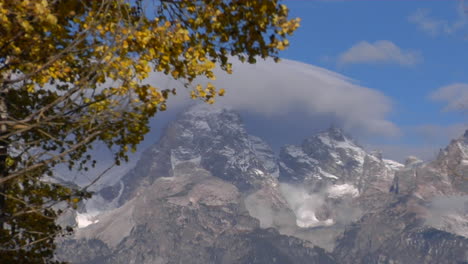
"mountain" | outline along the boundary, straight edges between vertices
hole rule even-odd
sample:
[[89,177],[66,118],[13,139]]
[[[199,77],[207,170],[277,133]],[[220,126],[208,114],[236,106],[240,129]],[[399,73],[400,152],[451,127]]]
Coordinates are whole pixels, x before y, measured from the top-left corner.
[[120,183],[101,190],[100,195],[109,201],[118,199],[120,205],[134,197],[140,186],[147,186],[160,177],[172,177],[174,167],[181,162],[190,161],[200,166],[220,178],[232,183],[242,191],[248,191],[276,183],[279,171],[274,153],[268,145],[261,139],[248,134],[238,114],[231,110],[214,106],[202,105],[198,104],[181,113],[175,121],[169,124],[158,143],[144,152],[133,170],[123,177]]
[[102,189],[97,196],[120,206],[88,219],[85,214],[77,215],[83,223],[74,237],[60,241],[58,256],[74,263],[360,263],[396,264],[417,263],[468,263],[468,189],[465,183],[468,163],[468,133],[450,143],[433,162],[424,163],[411,156],[404,165],[394,161],[383,159],[380,153],[367,151],[340,129],[332,128],[311,136],[298,145],[287,145],[281,149],[278,157],[262,139],[248,134],[239,115],[230,109],[195,104],[179,115],[166,129],[159,141],[143,153],[136,166],[116,184]]
[[261,229],[257,220],[249,215],[243,206],[242,195],[236,186],[213,176],[197,164],[190,162],[179,162],[173,169],[173,176],[157,178],[153,184],[141,190],[139,194],[120,208],[98,217],[97,223],[77,231],[75,240],[62,241],[59,255],[74,263],[143,263],[295,263],[335,263],[332,257],[323,250],[296,238],[280,235],[275,229]]
[[397,200],[377,212],[368,214],[358,221],[349,226],[343,236],[337,243],[334,253],[338,263],[348,264],[361,263],[391,264],[430,263],[445,264],[468,263],[468,239],[461,236],[425,225],[425,221],[418,210],[424,210],[424,206],[413,200]]
[[441,180],[454,188],[452,191],[466,194],[468,191],[468,130],[459,138],[451,141],[451,143],[446,148],[440,151],[437,159],[429,164],[429,166],[435,173],[439,174],[443,177]]
[[[317,208],[313,213],[316,221],[303,222],[303,226],[327,226],[345,220],[346,223],[357,218],[364,213],[386,202],[383,194],[387,193],[392,184],[395,173],[405,166],[394,161],[383,159],[379,152],[368,152],[340,129],[331,128],[326,131],[312,136],[304,140],[301,145],[287,145],[281,149],[279,156],[280,181],[295,185],[299,185],[309,193],[320,193],[323,198]],[[296,210],[296,216],[304,213]],[[347,211],[345,216],[343,211]]]
[[307,185],[311,191],[318,191],[323,189],[328,186],[330,191],[330,196],[336,198],[343,195],[348,195],[353,197],[364,196],[375,193],[387,192],[392,183],[395,172],[405,166],[394,161],[383,159],[379,153],[372,153],[365,150],[341,130],[336,128],[331,128],[328,130],[318,134],[304,140],[300,146],[290,145],[283,147],[280,152],[279,169],[280,167],[280,180],[284,182],[298,183],[302,185]]
[[[405,168],[396,173],[389,193],[385,195],[388,202],[380,206],[373,212],[365,215],[358,221],[349,226],[343,236],[338,242],[334,251],[339,263],[446,263],[468,263],[468,187],[460,181],[466,180],[467,158],[466,151],[468,147],[467,132],[465,135],[451,142],[445,149],[441,151],[437,159],[427,164],[423,164],[412,158]],[[360,262],[350,261],[357,258]]]

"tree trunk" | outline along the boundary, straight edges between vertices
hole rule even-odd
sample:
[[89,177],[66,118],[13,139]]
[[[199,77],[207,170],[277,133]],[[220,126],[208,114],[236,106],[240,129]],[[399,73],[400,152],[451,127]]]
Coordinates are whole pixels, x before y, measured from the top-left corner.
[[[7,139],[1,139],[4,135],[5,136],[8,132],[7,126],[1,121],[7,121],[8,117],[8,111],[6,101],[7,90],[4,86],[0,92],[0,178],[5,178],[8,174],[7,162],[8,150],[8,143]],[[5,198],[4,194],[6,191],[5,183],[0,185],[0,229],[4,229],[4,219],[6,216],[4,211],[5,205]]]

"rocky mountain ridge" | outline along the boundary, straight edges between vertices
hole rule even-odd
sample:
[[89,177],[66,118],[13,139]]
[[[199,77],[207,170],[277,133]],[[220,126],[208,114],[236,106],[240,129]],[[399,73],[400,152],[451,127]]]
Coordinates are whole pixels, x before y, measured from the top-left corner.
[[105,215],[99,217],[99,222],[77,231],[75,240],[63,241],[59,254],[73,263],[206,263],[334,263],[333,257],[323,250],[296,238],[281,235],[274,229],[260,229],[258,220],[250,216],[244,208],[239,190],[236,186],[213,176],[207,171],[190,162],[181,162],[174,168],[172,177],[160,177],[137,196],[119,208]]
[[279,172],[274,153],[270,147],[261,139],[248,134],[238,114],[230,109],[200,105],[195,105],[188,110],[180,114],[176,120],[169,124],[158,143],[144,152],[133,170],[122,178],[123,188],[120,183],[102,190],[100,194],[108,201],[118,199],[120,205],[134,196],[139,187],[151,184],[157,177],[169,177],[173,175],[173,169],[178,163],[189,161],[199,165],[218,177],[234,184],[242,191],[248,191],[259,188],[262,186],[276,184]]
[[[228,109],[197,105],[184,112],[170,124],[157,144],[145,151],[135,167],[115,185],[102,189],[99,195],[108,201],[117,202],[121,207],[93,219],[94,224],[79,230],[75,238],[64,242],[59,255],[76,263],[170,263],[373,263],[410,263],[413,258],[425,263],[461,263],[468,260],[465,250],[467,241],[468,206],[440,214],[432,203],[439,197],[466,197],[468,189],[464,183],[468,161],[468,136],[455,140],[432,163],[424,164],[412,159],[404,165],[382,158],[379,153],[366,151],[339,129],[333,128],[305,139],[300,146],[289,145],[282,148],[278,158],[263,140],[248,134],[238,114]],[[452,253],[453,259],[447,258]]]
[[461,137],[454,140],[444,149],[440,153],[437,159],[431,162],[424,164],[412,158],[403,169],[396,172],[386,203],[349,226],[333,251],[339,263],[355,263],[349,259],[359,259],[364,263],[468,263],[468,188],[459,182],[468,180],[465,161],[467,157],[464,152],[468,147],[468,132]]

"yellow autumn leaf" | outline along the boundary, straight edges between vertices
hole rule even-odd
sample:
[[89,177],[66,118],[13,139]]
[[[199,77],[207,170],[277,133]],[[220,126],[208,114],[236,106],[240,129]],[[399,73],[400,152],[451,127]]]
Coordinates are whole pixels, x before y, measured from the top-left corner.
[[46,21],[49,22],[49,23],[54,25],[57,24],[57,20],[56,16],[55,16],[52,14],[48,14],[46,17]]

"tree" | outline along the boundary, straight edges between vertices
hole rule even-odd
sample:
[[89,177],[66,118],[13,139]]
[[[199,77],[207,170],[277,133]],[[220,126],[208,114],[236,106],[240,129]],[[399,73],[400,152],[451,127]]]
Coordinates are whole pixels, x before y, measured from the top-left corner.
[[127,152],[135,149],[149,129],[147,121],[158,112],[166,110],[166,99],[177,90],[166,87],[162,89],[144,81],[151,71],[162,72],[184,82],[192,97],[210,103],[225,92],[209,83],[205,86],[195,83],[198,76],[216,79],[213,71],[216,66],[231,74],[230,59],[235,58],[252,63],[258,58],[272,57],[278,60],[278,52],[288,46],[287,38],[298,26],[298,19],[288,19],[288,9],[276,0],[159,0],[145,2],[141,0],[24,0],[18,1],[0,0],[0,263],[53,263],[54,239],[65,231],[54,222],[60,213],[58,205],[73,206],[91,194],[85,189],[74,188],[55,182],[53,168],[59,164],[67,164],[70,169],[86,170],[97,162],[88,153],[94,142],[103,142],[114,152],[116,163],[127,160]]

